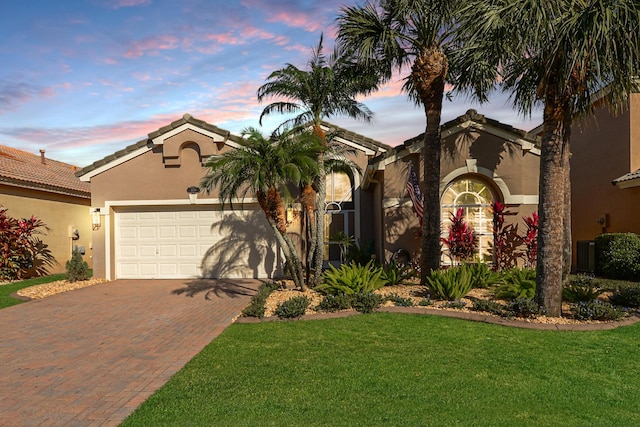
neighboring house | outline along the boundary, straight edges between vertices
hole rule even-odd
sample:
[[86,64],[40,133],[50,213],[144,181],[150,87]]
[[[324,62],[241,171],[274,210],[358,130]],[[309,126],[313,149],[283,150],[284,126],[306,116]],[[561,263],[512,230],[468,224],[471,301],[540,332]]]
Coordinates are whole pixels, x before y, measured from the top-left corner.
[[579,271],[593,271],[594,263],[593,245],[589,246],[589,242],[601,233],[626,232],[640,233],[640,94],[631,94],[627,107],[618,114],[614,114],[607,107],[597,103],[594,116],[585,122],[578,122],[574,125],[571,137],[572,229],[574,267]]
[[[440,183],[442,224],[443,236],[447,234],[450,222],[448,217],[460,207],[464,208],[465,220],[470,223],[479,237],[479,257],[491,262],[492,226],[491,202],[498,201],[507,204],[509,210],[515,214],[506,218],[506,223],[518,223],[521,235],[524,228],[521,217],[530,215],[537,210],[538,196],[539,158],[540,152],[536,145],[539,141],[534,135],[480,115],[474,110],[470,110],[465,114],[441,126],[442,145]],[[406,188],[411,165],[420,179],[423,171],[420,155],[424,135],[420,135],[370,161],[364,178],[363,189],[374,194],[373,216],[377,257],[389,261],[395,252],[402,249],[413,256],[420,251],[420,225]],[[450,264],[450,259],[444,251],[442,260],[443,264]]]
[[[78,171],[77,175],[82,181],[92,183],[91,210],[100,215],[100,227],[93,232],[94,275],[108,279],[220,277],[224,278],[275,277],[281,274],[283,261],[271,229],[255,200],[249,198],[230,205],[223,205],[215,191],[208,196],[197,188],[205,172],[202,165],[208,157],[239,148],[239,137],[187,114],[180,119],[150,134],[144,139]],[[363,218],[362,207],[369,205],[370,199],[359,191],[360,184],[357,176],[345,186],[344,176],[329,175],[328,202],[333,211],[327,221],[327,234],[342,231],[357,237],[370,226]],[[364,170],[368,159],[386,151],[390,147],[342,129],[337,140],[355,150],[353,158]],[[297,236],[302,247],[302,227],[299,206],[292,205],[287,208],[288,231]],[[331,125],[325,123],[325,129],[330,131]]]
[[7,208],[10,216],[18,218],[29,218],[33,215],[42,220],[49,228],[45,235],[39,236],[51,251],[57,263],[49,272],[54,273],[64,272],[66,261],[71,258],[72,249],[76,246],[85,251],[84,259],[92,266],[92,227],[90,213],[90,183],[80,181],[75,175],[77,167],[46,158],[44,149],[40,151],[40,155],[36,155],[20,150],[0,145],[0,206]]

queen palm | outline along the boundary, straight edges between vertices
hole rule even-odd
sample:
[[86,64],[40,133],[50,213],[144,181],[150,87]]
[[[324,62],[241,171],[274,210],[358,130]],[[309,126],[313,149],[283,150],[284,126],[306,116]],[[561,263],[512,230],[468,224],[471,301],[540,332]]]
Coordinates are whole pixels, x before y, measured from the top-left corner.
[[[328,56],[323,53],[323,37],[321,36],[305,71],[291,64],[273,72],[266,78],[267,82],[258,89],[257,96],[260,103],[268,98],[278,98],[283,99],[266,105],[260,117],[260,122],[273,113],[296,114],[293,119],[286,121],[284,125],[311,125],[315,134],[319,137],[324,147],[328,147],[326,135],[320,124],[325,119],[340,115],[370,121],[373,115],[367,107],[355,99],[358,95],[370,93],[377,81],[373,73],[362,73],[360,68],[349,62],[349,56],[339,49],[334,49],[333,54]],[[318,156],[318,171],[313,187],[309,180],[304,187],[301,199],[307,211],[313,210],[315,216],[311,233],[310,251],[311,255],[307,261],[307,265],[313,265],[316,273],[314,280],[318,281],[322,270],[324,243],[324,227],[326,187],[326,171],[324,163],[324,152]],[[315,192],[315,204],[313,198]]]
[[421,280],[423,284],[430,271],[440,267],[440,167],[441,145],[440,128],[442,105],[446,82],[450,83],[460,90],[471,90],[478,100],[484,101],[495,80],[496,74],[495,68],[486,67],[485,61],[479,55],[474,62],[463,55],[463,38],[456,34],[458,27],[455,20],[458,2],[447,0],[380,0],[376,3],[368,1],[363,6],[343,7],[338,18],[338,41],[346,50],[353,51],[359,62],[375,64],[380,72],[380,84],[389,81],[395,71],[411,68],[403,87],[413,101],[423,106],[426,118],[426,126],[422,156],[424,164],[424,210],[422,238]]
[[247,128],[242,133],[238,149],[228,151],[221,155],[210,158],[204,165],[208,171],[199,186],[209,193],[217,186],[220,199],[233,205],[234,200],[244,200],[248,193],[253,193],[266,217],[286,258],[288,271],[298,288],[305,289],[300,259],[295,245],[286,232],[285,210],[283,196],[287,191],[287,184],[292,183],[298,185],[316,175],[317,171],[316,159],[321,147],[316,136],[299,130],[284,131],[266,138],[256,128]]
[[[504,89],[511,91],[514,104],[521,112],[530,113],[535,104],[543,105],[543,131],[541,149],[539,195],[539,227],[536,300],[545,308],[548,315],[559,316],[561,312],[562,278],[569,270],[565,259],[570,258],[570,191],[569,178],[570,136],[574,118],[592,113],[596,100],[617,107],[626,103],[630,90],[638,90],[637,80],[640,57],[638,42],[639,38],[640,6],[637,0],[550,0],[542,2],[535,0],[500,0],[491,2],[479,1],[471,6],[478,19],[468,27],[495,54],[502,72]],[[502,34],[503,38],[487,37],[492,34]]]

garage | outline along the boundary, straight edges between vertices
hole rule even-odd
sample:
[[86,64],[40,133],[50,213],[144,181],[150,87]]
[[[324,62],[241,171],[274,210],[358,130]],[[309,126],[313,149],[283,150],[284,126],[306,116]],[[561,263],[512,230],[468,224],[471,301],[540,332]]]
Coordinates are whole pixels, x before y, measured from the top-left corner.
[[206,277],[211,278],[265,278],[277,276],[280,271],[281,258],[271,230],[260,209],[246,209],[237,211],[221,210],[219,206],[205,208],[201,207],[180,206],[176,207],[126,208],[115,212],[114,258],[116,279],[165,279]]

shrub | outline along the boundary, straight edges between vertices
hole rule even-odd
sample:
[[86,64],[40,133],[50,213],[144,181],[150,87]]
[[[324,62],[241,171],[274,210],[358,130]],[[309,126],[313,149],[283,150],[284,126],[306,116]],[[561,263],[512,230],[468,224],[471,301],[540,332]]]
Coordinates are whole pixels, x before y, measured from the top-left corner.
[[618,288],[609,298],[609,302],[615,305],[631,308],[640,308],[640,288],[634,287]]
[[379,295],[372,292],[358,292],[353,295],[352,307],[357,311],[363,313],[370,313],[374,311],[379,308],[382,303],[382,297]]
[[418,306],[423,306],[423,307],[432,305],[432,302],[429,295],[418,302]]
[[522,239],[523,239],[526,248],[525,253],[525,257],[526,267],[535,269],[537,262],[538,235],[539,221],[538,212],[533,212],[531,217],[523,217],[527,229]]
[[439,298],[447,300],[456,300],[465,296],[472,288],[472,277],[470,269],[465,265],[453,267],[446,270],[434,270],[427,278],[427,283],[432,292]]
[[472,276],[472,288],[487,288],[488,286],[498,282],[500,275],[494,271],[489,268],[488,264],[484,263],[478,263],[474,264],[468,264],[467,266],[469,269]]
[[41,276],[47,274],[49,267],[54,266],[55,260],[47,246],[37,237],[47,228],[45,223],[33,216],[29,219],[19,219],[11,217],[7,214],[7,209],[1,207],[0,212],[0,280],[11,280],[22,279],[28,275]]
[[252,298],[248,306],[243,309],[242,314],[245,317],[252,317],[263,318],[265,313],[265,304],[267,299],[272,292],[279,288],[280,285],[274,282],[266,282],[261,285],[258,289],[256,294]]
[[640,240],[639,236],[633,233],[607,233],[595,237],[596,263],[596,272],[607,278],[613,279],[632,280],[640,278]]
[[348,309],[352,307],[353,295],[340,294],[334,295],[330,294],[326,295],[316,307],[316,311],[334,312]]
[[450,219],[451,223],[447,238],[441,238],[441,242],[448,248],[452,261],[469,259],[475,254],[478,244],[478,238],[470,225],[463,220],[464,208],[459,208],[455,214],[452,213]]
[[461,309],[464,308],[466,306],[466,302],[461,300],[452,300],[454,301],[449,301],[442,306],[445,308]]
[[510,268],[515,267],[520,256],[520,252],[518,249],[522,242],[522,238],[518,235],[518,229],[517,224],[512,224],[504,225],[505,216],[516,214],[506,209],[506,205],[500,202],[495,202],[491,205],[493,220],[493,248],[495,263],[495,269],[498,271]]
[[503,306],[495,301],[485,300],[480,299],[473,301],[472,309],[475,311],[479,311],[486,312],[497,315],[502,316],[503,314]]
[[401,266],[393,261],[386,264],[383,268],[381,278],[385,286],[390,286],[399,285],[404,283],[414,277],[415,273],[410,266]]
[[617,320],[623,317],[626,313],[624,309],[615,306],[607,302],[596,300],[592,301],[582,301],[572,305],[572,313],[574,318],[578,320],[597,320],[604,321]]
[[536,274],[535,270],[529,269],[521,269],[513,268],[502,273],[500,280],[501,284],[497,288],[495,293],[496,299],[507,300],[521,298],[525,298],[530,299],[534,298],[536,289]]
[[579,275],[574,278],[571,278],[568,285],[563,288],[563,300],[573,303],[584,301],[594,301],[603,291],[597,285],[593,276],[585,275]]
[[534,318],[538,316],[544,314],[544,309],[537,304],[533,299],[525,298],[516,298],[508,303],[504,311],[510,315],[517,317],[526,318]]
[[82,255],[78,249],[74,249],[70,260],[66,262],[66,280],[70,282],[82,281],[90,278],[90,273],[88,264],[83,260]]
[[363,266],[354,262],[341,265],[339,269],[331,265],[328,270],[323,273],[323,283],[317,286],[315,290],[324,294],[331,294],[335,295],[343,293],[349,295],[357,293],[369,293],[384,286],[384,283],[381,278],[382,274],[382,268],[375,266],[372,261]]
[[398,296],[400,295],[393,293],[386,296],[385,300],[392,302],[396,306],[409,307],[414,306],[413,300],[411,298]]
[[304,296],[298,296],[289,299],[279,304],[278,305],[275,310],[275,314],[282,319],[289,319],[298,318],[304,315],[306,311],[309,306],[311,301],[308,297]]

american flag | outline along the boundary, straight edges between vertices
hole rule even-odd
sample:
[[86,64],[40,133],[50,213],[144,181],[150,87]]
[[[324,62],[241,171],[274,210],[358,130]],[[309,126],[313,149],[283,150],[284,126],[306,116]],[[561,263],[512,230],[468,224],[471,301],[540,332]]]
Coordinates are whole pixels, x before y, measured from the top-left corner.
[[424,206],[423,203],[423,198],[420,190],[418,181],[417,176],[412,165],[411,165],[408,179],[406,184],[406,188],[413,204],[413,208],[417,215],[420,220],[422,224]]

